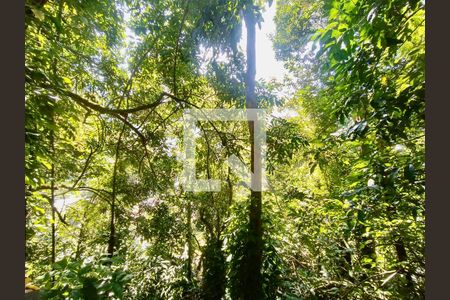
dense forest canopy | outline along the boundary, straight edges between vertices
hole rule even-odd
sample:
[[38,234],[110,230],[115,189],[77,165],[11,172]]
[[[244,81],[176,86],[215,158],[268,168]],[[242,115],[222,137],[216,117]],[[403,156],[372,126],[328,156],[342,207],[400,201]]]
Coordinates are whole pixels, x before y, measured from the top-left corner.
[[[425,274],[424,239],[425,214],[424,103],[425,3],[419,0],[281,0],[273,1],[253,0],[112,0],[102,1],[68,0],[27,0],[25,7],[25,141],[26,291],[36,290],[42,299],[424,299]],[[231,154],[255,171],[254,122],[198,121],[195,165],[198,178],[221,180],[220,192],[186,192],[180,177],[183,171],[184,109],[199,109],[264,109],[267,113],[267,188],[261,192],[248,188],[226,160]],[[274,47],[277,59],[284,63],[288,76],[272,80],[257,80],[255,32],[264,21],[264,10],[276,5]]]

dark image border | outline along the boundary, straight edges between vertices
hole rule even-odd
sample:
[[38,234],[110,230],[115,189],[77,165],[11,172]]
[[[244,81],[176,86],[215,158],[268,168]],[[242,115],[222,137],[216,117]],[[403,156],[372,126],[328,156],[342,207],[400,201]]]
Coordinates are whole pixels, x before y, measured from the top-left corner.
[[[426,299],[448,299],[450,294],[449,286],[450,256],[450,223],[450,165],[448,157],[450,153],[450,103],[449,99],[450,77],[450,57],[449,23],[450,1],[434,0],[426,2],[426,181],[426,241]],[[25,232],[24,223],[24,0],[2,2],[1,33],[1,83],[2,87],[1,126],[2,130],[1,155],[2,162],[1,181],[2,185],[0,218],[1,238],[1,286],[0,299],[23,299]]]
[[449,299],[450,295],[449,285],[450,257],[450,226],[449,222],[450,218],[450,165],[449,161],[450,149],[450,127],[449,123],[450,105],[449,100],[450,76],[450,65],[449,61],[450,45],[448,29],[450,28],[448,23],[450,7],[449,1],[438,1],[426,1],[426,265],[426,299]]
[[1,30],[1,57],[1,107],[0,112],[1,140],[0,144],[1,154],[1,183],[2,189],[0,197],[1,201],[0,218],[1,237],[0,242],[0,262],[1,284],[0,299],[24,299],[24,280],[25,224],[24,219],[25,215],[24,184],[24,66],[24,0],[15,1],[3,1],[1,8],[0,26]]

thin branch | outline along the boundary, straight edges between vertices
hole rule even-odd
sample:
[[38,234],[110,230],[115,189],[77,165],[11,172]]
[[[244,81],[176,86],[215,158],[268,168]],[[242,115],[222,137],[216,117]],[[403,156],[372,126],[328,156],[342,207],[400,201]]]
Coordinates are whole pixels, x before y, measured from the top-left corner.
[[100,148],[100,143],[95,149],[91,148],[90,152],[87,158],[84,166],[82,171],[75,182],[74,183],[71,188],[73,190],[80,181],[86,172],[90,163],[92,157],[95,152]]
[[52,206],[52,210],[56,213],[60,221],[64,224],[68,226],[70,225],[66,222],[65,217],[63,217],[59,211],[52,205],[52,198],[44,194],[41,194],[41,196],[45,198]]
[[[44,82],[40,82],[39,85],[43,88],[53,91],[70,98],[82,106],[89,108],[96,111],[100,113],[112,115],[117,117],[117,114],[124,115],[141,111],[154,108],[162,104],[165,97],[170,98],[180,104],[182,103],[191,106],[195,108],[200,109],[199,107],[192,103],[186,100],[166,92],[161,92],[157,99],[154,102],[143,105],[137,107],[125,109],[116,109],[104,107],[88,100],[79,95],[61,87],[56,86],[45,82],[50,82],[43,73],[29,69],[30,68],[26,67],[26,74],[29,75],[34,74],[45,78]],[[26,79],[29,83],[31,80],[27,75]]]

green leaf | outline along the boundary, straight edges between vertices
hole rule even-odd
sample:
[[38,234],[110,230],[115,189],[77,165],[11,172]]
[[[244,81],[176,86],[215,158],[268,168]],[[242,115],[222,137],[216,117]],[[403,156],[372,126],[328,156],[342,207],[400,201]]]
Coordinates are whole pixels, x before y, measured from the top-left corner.
[[43,21],[45,19],[45,15],[42,11],[37,8],[34,7],[30,9],[32,10],[32,11],[35,16],[35,17],[41,21]]

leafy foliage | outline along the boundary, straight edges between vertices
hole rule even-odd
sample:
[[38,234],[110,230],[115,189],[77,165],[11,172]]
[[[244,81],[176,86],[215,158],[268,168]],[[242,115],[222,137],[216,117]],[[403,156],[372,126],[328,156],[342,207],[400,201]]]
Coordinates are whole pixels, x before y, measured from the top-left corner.
[[[46,299],[241,299],[247,278],[258,275],[245,273],[252,261],[248,251],[258,238],[249,227],[252,195],[225,161],[232,154],[250,166],[249,131],[246,122],[199,122],[197,141],[197,177],[222,180],[221,192],[185,192],[180,184],[183,159],[183,108],[246,108],[248,77],[245,66],[249,59],[239,46],[244,16],[253,15],[257,24],[262,22],[265,1],[152,1],[123,0],[98,2],[69,0],[47,1],[26,0],[25,105],[26,275]],[[424,2],[416,0],[368,1],[364,0],[278,1],[276,7],[274,46],[277,55],[291,75],[283,80],[255,82],[255,96],[259,108],[267,109],[268,187],[262,198],[262,289],[264,299],[424,299],[424,195],[425,191],[424,134],[425,123],[424,110]],[[276,116],[283,108],[291,114],[287,117]]]

